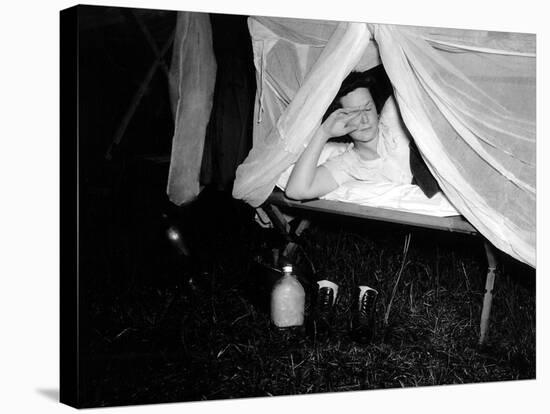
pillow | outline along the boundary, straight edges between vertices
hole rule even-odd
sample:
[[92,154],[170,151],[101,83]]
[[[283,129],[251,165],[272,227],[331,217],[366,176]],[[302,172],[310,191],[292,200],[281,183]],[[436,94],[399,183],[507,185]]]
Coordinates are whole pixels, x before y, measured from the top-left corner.
[[391,149],[395,148],[399,141],[405,141],[405,146],[411,141],[411,136],[404,123],[399,112],[397,105],[393,96],[390,96],[386,101],[379,115],[379,128],[380,134],[384,136]]
[[380,133],[384,135],[390,148],[395,148],[399,141],[406,141],[409,146],[409,159],[411,172],[413,176],[412,184],[419,186],[425,195],[430,198],[440,191],[440,187],[428,168],[421,155],[410,133],[406,127],[401,116],[394,97],[390,96],[385,103],[381,111],[379,119],[379,127]]

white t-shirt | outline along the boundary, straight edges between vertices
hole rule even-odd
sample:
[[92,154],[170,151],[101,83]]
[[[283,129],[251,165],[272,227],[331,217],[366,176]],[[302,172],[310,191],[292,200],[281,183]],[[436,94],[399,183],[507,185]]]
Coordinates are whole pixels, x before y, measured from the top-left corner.
[[328,160],[321,165],[327,168],[338,185],[354,180],[377,182],[388,181],[403,184],[410,184],[413,178],[410,167],[410,158],[409,141],[393,97],[389,97],[381,112],[379,122],[379,137],[377,148],[379,158],[367,161],[360,158],[359,154],[355,150],[352,142],[343,153]]

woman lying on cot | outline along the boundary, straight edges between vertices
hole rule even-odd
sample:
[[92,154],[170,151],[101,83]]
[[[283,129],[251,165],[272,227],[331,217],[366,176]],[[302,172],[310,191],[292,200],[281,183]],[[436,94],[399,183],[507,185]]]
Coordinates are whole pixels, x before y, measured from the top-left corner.
[[[286,195],[290,198],[298,200],[311,199],[320,197],[334,190],[347,181],[356,180],[376,182],[387,181],[403,184],[410,184],[413,177],[410,166],[409,140],[405,134],[393,134],[390,128],[380,128],[379,114],[387,109],[396,113],[394,98],[387,99],[385,105],[376,98],[375,77],[353,71],[343,82],[333,102],[328,108],[324,121],[319,127],[307,147],[296,162],[287,184]],[[323,148],[329,139],[348,135],[352,142],[345,152],[327,161],[321,165],[317,165]]]
[[[297,161],[287,183],[286,194],[290,199],[313,199],[324,195],[334,190],[346,181],[357,180],[376,182],[387,181],[402,184],[411,184],[413,177],[411,166],[422,175],[422,181],[429,185],[420,185],[428,197],[438,191],[437,184],[427,169],[401,122],[394,99],[390,97],[383,103],[376,94],[376,89],[374,77],[353,71],[343,82],[340,89],[325,115],[325,120],[318,128],[309,144]],[[350,334],[354,340],[363,343],[371,341],[374,333],[374,313],[377,291],[371,287],[375,281],[369,279],[369,271],[359,277]],[[314,330],[317,335],[330,333],[332,329],[333,310],[338,296],[338,284],[327,276],[317,281],[318,288],[314,304]],[[348,135],[352,142],[343,153],[330,159],[318,166],[322,150],[329,139]]]

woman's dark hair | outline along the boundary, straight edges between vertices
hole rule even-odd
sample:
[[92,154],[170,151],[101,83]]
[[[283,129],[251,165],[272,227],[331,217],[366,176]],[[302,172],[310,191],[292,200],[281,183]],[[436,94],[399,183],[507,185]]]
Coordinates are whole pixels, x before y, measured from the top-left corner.
[[323,123],[329,115],[336,110],[341,108],[340,98],[359,88],[364,88],[368,89],[374,101],[378,114],[380,112],[385,102],[391,93],[391,84],[382,65],[378,66],[365,72],[351,72],[343,81],[340,88],[332,102],[327,109],[322,119]]

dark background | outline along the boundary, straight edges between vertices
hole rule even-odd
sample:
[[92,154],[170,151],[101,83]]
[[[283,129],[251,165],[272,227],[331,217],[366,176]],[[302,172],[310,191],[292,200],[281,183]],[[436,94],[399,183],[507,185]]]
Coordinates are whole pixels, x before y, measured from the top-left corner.
[[[90,394],[90,382],[103,375],[99,367],[115,352],[130,353],[125,359],[131,362],[132,357],[158,360],[162,346],[157,341],[136,337],[133,330],[115,332],[123,321],[111,319],[120,309],[112,309],[124,302],[122,313],[131,319],[153,300],[158,288],[179,293],[193,275],[207,273],[212,261],[212,246],[221,227],[235,232],[239,217],[251,220],[252,208],[232,200],[230,193],[236,167],[243,160],[251,145],[252,122],[233,136],[241,140],[237,154],[230,136],[225,140],[211,124],[228,127],[237,115],[232,112],[231,99],[246,100],[250,105],[244,109],[252,113],[255,85],[251,46],[245,16],[210,15],[218,70],[213,113],[206,141],[201,181],[206,187],[196,202],[180,207],[169,202],[166,189],[174,122],[171,110],[167,76],[160,66],[149,83],[119,144],[113,147],[110,160],[106,156],[113,138],[156,56],[140,26],[144,25],[160,50],[175,30],[177,12],[111,7],[78,6],[78,100],[80,227],[80,321],[80,359],[82,363],[80,382],[84,406],[104,396]],[[171,225],[179,225],[193,255],[192,259],[182,256],[166,239],[166,229]],[[180,326],[180,320],[162,326],[160,336],[173,345],[182,343],[178,338]],[[122,345],[106,348],[104,337],[122,332]],[[172,46],[164,56],[165,65],[169,68],[172,52]],[[242,119],[238,118],[237,127],[242,128]],[[119,369],[123,375],[128,367]]]

